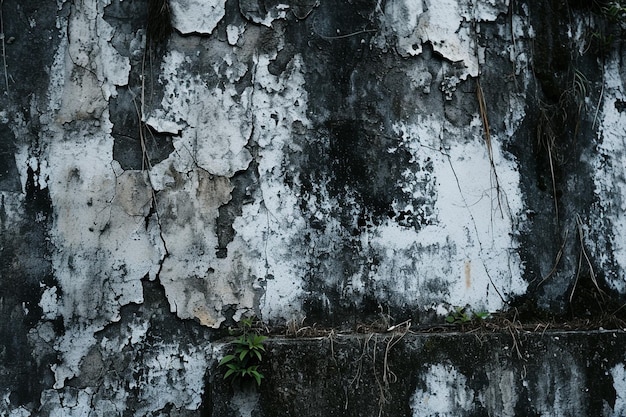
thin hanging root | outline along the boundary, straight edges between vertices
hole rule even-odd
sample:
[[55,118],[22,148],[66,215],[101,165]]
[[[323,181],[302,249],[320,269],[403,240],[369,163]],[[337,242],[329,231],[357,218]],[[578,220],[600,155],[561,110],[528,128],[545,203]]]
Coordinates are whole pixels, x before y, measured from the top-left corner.
[[540,119],[537,128],[537,140],[540,145],[544,146],[548,152],[548,157],[550,168],[552,188],[553,198],[555,210],[556,224],[559,225],[559,213],[556,188],[556,183],[554,166],[553,149],[555,145],[555,135],[551,125],[551,121],[546,112],[545,108],[541,107],[540,114]]
[[599,294],[603,302],[604,300],[604,292],[600,288],[597,282],[596,276],[591,262],[589,257],[585,250],[584,239],[583,225],[582,220],[578,214],[576,216],[576,220],[580,243],[581,247],[581,251],[579,255],[578,269],[572,290],[569,298],[569,302],[571,303],[576,289],[579,278],[580,273],[582,266],[582,261],[583,256],[588,266],[590,272],[590,277]]
[[[392,331],[398,329],[399,336],[396,340],[395,333],[388,341],[386,347],[384,356],[383,371],[383,380],[386,386],[391,382],[392,383],[397,382],[397,376],[391,370],[388,365],[388,357],[389,353],[394,346],[403,339],[406,334],[408,333],[411,326],[411,320],[409,319],[397,325],[390,327],[387,331]],[[399,330],[400,327],[403,327],[403,330]]]
[[559,211],[557,197],[556,186],[554,166],[553,162],[552,149],[552,145],[548,144],[547,148],[548,150],[549,161],[551,174],[552,187],[553,191],[553,195],[555,210],[556,224],[559,225]]
[[485,134],[485,141],[487,148],[490,165],[493,175],[497,196],[498,207],[503,218],[504,216],[501,195],[501,190],[493,156],[492,144],[490,134],[490,129],[483,90],[478,79],[476,81],[476,91],[480,114]]
[[5,35],[4,31],[3,8],[3,0],[0,0],[0,37],[2,49],[2,58],[3,62],[2,62],[5,81],[6,93],[8,96],[9,92],[8,69],[6,58],[6,52]]
[[569,230],[566,230],[565,236],[563,240],[563,242],[558,252],[557,253],[554,264],[552,268],[548,274],[541,280],[537,286],[538,287],[540,286],[549,278],[555,273],[558,267],[558,265],[562,257],[564,250],[565,245],[567,241]]

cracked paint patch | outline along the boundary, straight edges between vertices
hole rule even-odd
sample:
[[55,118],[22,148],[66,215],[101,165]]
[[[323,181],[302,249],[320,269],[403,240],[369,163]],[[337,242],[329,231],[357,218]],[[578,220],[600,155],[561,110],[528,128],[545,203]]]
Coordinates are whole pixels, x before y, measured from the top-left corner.
[[120,55],[110,43],[115,30],[103,19],[103,13],[102,5],[93,0],[73,4],[68,24],[67,39],[67,44],[61,46],[57,54],[65,58],[65,69],[62,98],[57,118],[58,123],[67,123],[75,120],[100,118],[108,103],[109,97],[116,95],[116,86],[127,85],[130,68],[129,59]]
[[[164,59],[162,74],[162,80],[165,85],[163,102],[147,116],[147,122],[158,131],[178,134],[173,139],[173,144],[176,151],[167,159],[151,170],[156,173],[173,165],[180,173],[198,167],[213,175],[231,176],[238,171],[245,170],[251,161],[251,155],[246,147],[252,131],[252,126],[249,119],[251,89],[247,88],[240,94],[233,84],[229,83],[211,88],[207,86],[212,74],[205,75],[184,70],[185,66],[193,66],[193,58],[177,51],[171,51]],[[160,191],[164,187],[161,175],[151,175],[156,189]],[[244,65],[243,74],[247,71]]]
[[[216,251],[220,244],[216,232],[220,206],[230,203],[233,187],[229,179],[237,172],[247,170],[253,158],[247,147],[252,133],[250,118],[250,97],[253,89],[246,87],[239,93],[235,85],[227,82],[212,88],[207,87],[208,80],[218,72],[207,74],[207,81],[195,72],[182,69],[196,65],[195,58],[173,50],[166,57],[163,65],[164,97],[160,106],[152,110],[146,121],[158,131],[167,131],[178,134],[173,137],[174,153],[150,169],[150,182],[158,192],[157,207],[167,252],[159,278],[166,290],[171,310],[183,318],[194,318],[207,327],[218,327],[225,319],[223,309],[230,305],[235,306],[235,317],[252,308],[255,294],[251,285],[257,275],[240,254],[229,246]],[[226,61],[242,71],[232,81],[237,82],[247,71],[245,64],[230,61]],[[181,91],[180,85],[186,85],[188,89]]]

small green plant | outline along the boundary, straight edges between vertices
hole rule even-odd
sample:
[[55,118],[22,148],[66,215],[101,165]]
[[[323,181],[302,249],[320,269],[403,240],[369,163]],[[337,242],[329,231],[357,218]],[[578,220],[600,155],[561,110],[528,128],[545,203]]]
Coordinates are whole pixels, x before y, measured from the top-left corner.
[[254,328],[255,319],[253,317],[242,319],[239,324],[239,327],[242,334],[233,342],[235,346],[235,353],[226,355],[220,361],[218,366],[225,366],[227,369],[224,375],[224,379],[230,379],[234,381],[249,379],[254,379],[259,387],[264,376],[258,369],[263,359],[263,355],[265,351],[264,343],[267,337],[259,334],[258,330]]
[[446,316],[446,322],[450,324],[465,324],[477,320],[485,320],[490,316],[490,312],[484,311],[473,312],[466,307],[455,307],[455,309]]
[[612,1],[606,6],[602,7],[602,13],[610,19],[611,21],[621,23],[626,19],[626,1],[622,0],[618,0],[616,1]]

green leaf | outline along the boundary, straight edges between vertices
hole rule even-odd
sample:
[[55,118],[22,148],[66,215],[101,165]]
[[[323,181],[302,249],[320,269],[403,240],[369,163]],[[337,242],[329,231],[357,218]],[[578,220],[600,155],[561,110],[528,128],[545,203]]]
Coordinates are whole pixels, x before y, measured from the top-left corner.
[[[240,338],[235,340],[234,343],[242,346],[246,346],[246,348],[249,344],[247,338],[240,337]],[[241,349],[241,347],[238,347],[238,349]]]
[[239,360],[242,361],[243,361],[246,356],[249,352],[249,350],[244,350],[246,349],[242,350],[239,356]]
[[220,361],[218,365],[219,366],[221,366],[235,359],[235,355],[225,355]]
[[450,323],[451,324],[455,322],[455,317],[451,315],[448,315],[446,318],[446,322]]
[[259,387],[261,384],[261,379],[264,378],[264,375],[256,371],[254,371],[253,370],[252,375],[255,379]]
[[261,353],[257,350],[254,350],[252,351],[258,359],[260,361],[262,361],[262,357]]
[[225,374],[223,379],[227,379],[230,376],[234,374],[235,374],[236,370],[230,369],[225,373]]
[[253,338],[252,342],[254,346],[259,348],[260,349],[264,350],[263,343],[267,340],[267,336],[257,335],[256,334]]

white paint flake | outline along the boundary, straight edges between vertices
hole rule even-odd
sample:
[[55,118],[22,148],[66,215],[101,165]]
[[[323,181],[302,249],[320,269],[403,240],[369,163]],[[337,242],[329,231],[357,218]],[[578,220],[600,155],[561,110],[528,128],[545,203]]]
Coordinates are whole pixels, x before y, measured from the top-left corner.
[[173,17],[173,26],[183,34],[197,33],[202,34],[211,34],[225,13],[225,0],[170,0],[169,4],[171,8]]
[[501,11],[504,2],[497,2],[493,1],[491,7],[482,7],[478,9],[471,7],[469,2],[454,0],[442,0],[426,4],[421,0],[394,0],[386,3],[384,18],[384,23],[397,37],[397,51],[405,56],[415,56],[421,54],[423,44],[429,42],[435,51],[452,62],[462,62],[466,68],[460,79],[464,79],[469,75],[474,77],[478,75],[479,69],[479,60],[478,53],[471,27],[467,22],[482,20],[493,20],[498,16],[493,11]]

